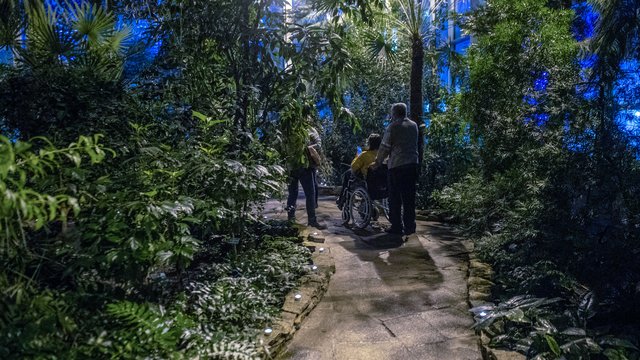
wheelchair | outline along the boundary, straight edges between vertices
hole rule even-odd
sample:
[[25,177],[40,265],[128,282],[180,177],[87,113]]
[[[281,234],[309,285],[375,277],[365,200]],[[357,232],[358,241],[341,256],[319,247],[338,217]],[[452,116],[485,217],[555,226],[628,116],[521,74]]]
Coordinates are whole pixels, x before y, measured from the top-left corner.
[[381,213],[389,220],[389,211],[387,181],[387,169],[385,164],[377,169],[369,169],[367,179],[364,179],[352,176],[350,180],[345,194],[346,198],[342,211],[342,219],[345,224],[351,223],[357,228],[363,229],[367,227],[371,221],[376,221],[379,217]]

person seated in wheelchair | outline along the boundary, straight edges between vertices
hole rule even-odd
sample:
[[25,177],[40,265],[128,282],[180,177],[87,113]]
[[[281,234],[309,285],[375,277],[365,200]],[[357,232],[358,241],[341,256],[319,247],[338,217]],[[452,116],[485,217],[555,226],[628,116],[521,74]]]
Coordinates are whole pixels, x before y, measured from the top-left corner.
[[368,171],[375,161],[382,139],[380,135],[373,132],[368,138],[368,149],[355,157],[351,164],[351,168],[343,174],[342,183],[342,190],[340,195],[336,202],[339,209],[342,209],[346,200],[350,179],[357,179],[366,180]]

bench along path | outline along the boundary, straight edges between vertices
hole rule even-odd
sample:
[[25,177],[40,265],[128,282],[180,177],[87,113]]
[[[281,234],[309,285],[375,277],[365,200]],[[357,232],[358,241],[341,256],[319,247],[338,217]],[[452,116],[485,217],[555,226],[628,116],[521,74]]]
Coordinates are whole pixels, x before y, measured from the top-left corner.
[[[471,329],[473,322],[469,312],[467,284],[468,252],[463,241],[452,234],[448,228],[437,222],[418,221],[418,232],[405,243],[383,233],[372,231],[354,231],[341,226],[340,213],[335,204],[335,197],[321,197],[317,216],[330,227],[322,231],[326,242],[323,246],[334,256],[336,269],[324,298],[303,323],[288,346],[282,359],[311,359],[366,360],[381,359],[452,360],[481,359],[476,337]],[[303,200],[298,200],[298,223],[306,224],[306,213]],[[283,217],[282,204],[270,201],[265,210],[270,213],[278,212]]]

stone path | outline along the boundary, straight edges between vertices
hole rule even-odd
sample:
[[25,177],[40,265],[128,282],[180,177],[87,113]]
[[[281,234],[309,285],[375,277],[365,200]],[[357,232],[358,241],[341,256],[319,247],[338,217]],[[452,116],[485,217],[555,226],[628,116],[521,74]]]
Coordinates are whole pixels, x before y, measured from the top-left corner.
[[[335,197],[321,197],[318,215],[330,227],[323,231],[326,241],[324,246],[334,257],[336,270],[323,299],[302,325],[289,345],[283,359],[343,360],[403,359],[474,360],[481,359],[476,337],[471,329],[473,322],[468,310],[467,294],[468,252],[463,241],[453,235],[447,227],[435,222],[418,221],[418,236],[412,236],[405,244],[388,235],[371,230],[355,232],[340,225],[340,213],[334,204]],[[270,202],[264,210],[284,216],[281,203]],[[299,200],[298,223],[307,224],[303,201]]]

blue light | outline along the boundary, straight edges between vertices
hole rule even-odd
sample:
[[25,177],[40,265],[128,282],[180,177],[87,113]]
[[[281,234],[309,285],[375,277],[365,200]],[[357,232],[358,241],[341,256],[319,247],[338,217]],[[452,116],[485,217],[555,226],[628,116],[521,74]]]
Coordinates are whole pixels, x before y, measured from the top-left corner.
[[547,113],[538,113],[534,114],[530,115],[532,116],[527,116],[523,119],[525,124],[529,124],[533,122],[536,126],[541,127],[545,126],[550,119],[550,115]]
[[272,13],[282,13],[283,11],[283,7],[275,4],[276,3],[272,3],[268,8],[268,11]]
[[6,48],[1,48],[0,51],[0,64],[12,64],[13,62],[13,55],[10,49]]
[[546,125],[550,118],[550,115],[546,113],[541,113],[543,114],[537,114],[535,115],[536,123],[537,126],[541,127],[545,125]]
[[128,27],[131,31],[130,39],[127,41],[131,49],[141,49],[135,53],[128,56],[125,65],[125,77],[130,78],[134,77],[150,66],[159,54],[163,44],[162,39],[154,39],[149,36],[148,31],[155,25],[149,19],[136,19],[128,20],[119,15],[117,25],[119,28],[124,27]]
[[535,106],[538,105],[539,101],[537,99],[530,95],[525,95],[524,100],[527,104],[531,106]]
[[327,99],[321,99],[316,102],[316,110],[317,108],[319,118],[324,120],[327,119],[331,119],[333,118],[333,114],[331,108]]
[[349,93],[345,93],[343,96],[343,100],[344,106],[349,107],[351,104],[352,99],[352,95]]
[[438,106],[441,112],[446,112],[447,110],[447,104],[445,100],[444,99],[440,101],[439,106]]
[[446,62],[445,63],[445,64],[439,67],[438,71],[441,85],[443,87],[448,87],[449,75],[449,68]]
[[534,80],[534,90],[538,92],[542,92],[546,91],[547,88],[549,83],[549,73],[546,71],[542,71],[538,77]]
[[598,58],[596,54],[593,54],[586,56],[578,60],[579,63],[582,68],[592,68],[595,64],[596,63]]
[[640,111],[623,110],[618,113],[615,120],[621,130],[625,133],[630,136],[636,137],[640,136]]
[[583,1],[577,2],[571,7],[576,12],[576,17],[572,26],[574,37],[579,41],[583,41],[590,38],[594,35],[596,23],[598,18],[598,14],[593,7],[588,1]]
[[471,44],[471,40],[470,37],[465,37],[464,39],[459,42],[455,44],[454,49],[455,52],[462,55],[466,54],[467,51]]
[[467,12],[472,9],[471,4],[471,0],[456,0],[455,5],[455,9],[457,13],[462,14]]

